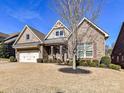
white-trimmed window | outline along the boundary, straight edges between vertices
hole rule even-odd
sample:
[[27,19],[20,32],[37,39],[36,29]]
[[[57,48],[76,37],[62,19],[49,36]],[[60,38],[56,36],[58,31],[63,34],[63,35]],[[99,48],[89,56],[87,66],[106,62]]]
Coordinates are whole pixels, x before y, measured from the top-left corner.
[[59,37],[63,37],[64,36],[64,32],[62,30],[58,30],[57,32],[56,30],[56,36]]
[[60,31],[60,36],[64,36],[64,32],[62,31]]
[[56,36],[59,36],[59,31],[56,31]]
[[80,58],[93,58],[93,47],[92,43],[81,43],[83,44],[78,44],[77,47],[77,57]]

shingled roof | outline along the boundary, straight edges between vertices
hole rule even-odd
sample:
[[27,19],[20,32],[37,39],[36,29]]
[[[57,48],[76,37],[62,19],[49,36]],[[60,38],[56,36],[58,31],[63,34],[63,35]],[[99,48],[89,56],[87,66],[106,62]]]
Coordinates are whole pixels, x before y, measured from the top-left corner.
[[37,34],[37,37],[41,40],[43,40],[45,36],[46,35],[36,29],[30,26],[28,26],[33,32],[36,36]]
[[27,27],[31,32],[32,30],[32,32],[42,43],[44,40],[45,35],[41,32],[30,26],[26,25],[25,26],[21,32],[20,33],[13,45],[15,45],[18,40],[22,34],[25,30]]
[[56,38],[52,39],[48,39],[44,40],[44,44],[62,44],[67,43],[67,39],[65,38]]
[[17,32],[15,33],[9,34],[8,37],[7,37],[3,40],[7,40],[10,39],[19,35],[19,32]]
[[19,32],[15,32],[17,33],[8,34],[10,35],[8,37],[4,39],[4,43],[7,44],[8,44],[15,41],[19,34]]

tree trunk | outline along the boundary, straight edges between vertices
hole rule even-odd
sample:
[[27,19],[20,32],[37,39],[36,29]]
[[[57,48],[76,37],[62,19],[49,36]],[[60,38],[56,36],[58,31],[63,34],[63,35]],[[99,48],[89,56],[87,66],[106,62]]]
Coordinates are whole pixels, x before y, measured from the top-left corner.
[[76,70],[76,56],[74,52],[73,59],[73,70]]

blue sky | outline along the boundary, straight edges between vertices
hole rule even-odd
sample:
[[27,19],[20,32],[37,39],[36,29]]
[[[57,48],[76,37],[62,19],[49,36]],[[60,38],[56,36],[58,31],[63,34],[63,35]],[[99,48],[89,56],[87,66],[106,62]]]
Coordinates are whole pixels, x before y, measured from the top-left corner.
[[[52,27],[59,18],[57,14],[51,9],[50,10],[49,2],[50,4],[50,0],[0,0],[0,32],[8,33],[12,33],[21,31],[24,25],[28,24],[29,25],[41,31],[46,34],[47,34]],[[110,45],[115,42],[119,33],[121,25],[124,20],[124,0],[106,0],[106,2],[104,6],[100,16],[97,21],[96,24],[108,33],[109,33],[110,37],[107,41],[106,43]]]

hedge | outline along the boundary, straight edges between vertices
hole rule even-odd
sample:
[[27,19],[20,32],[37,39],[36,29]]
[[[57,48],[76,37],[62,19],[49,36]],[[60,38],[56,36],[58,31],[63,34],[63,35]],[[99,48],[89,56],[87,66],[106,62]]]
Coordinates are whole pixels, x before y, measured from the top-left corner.
[[10,62],[17,62],[17,59],[13,56],[12,56],[8,59],[10,59]]
[[109,64],[109,67],[110,69],[119,70],[121,69],[121,66],[113,64]]

